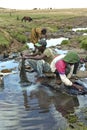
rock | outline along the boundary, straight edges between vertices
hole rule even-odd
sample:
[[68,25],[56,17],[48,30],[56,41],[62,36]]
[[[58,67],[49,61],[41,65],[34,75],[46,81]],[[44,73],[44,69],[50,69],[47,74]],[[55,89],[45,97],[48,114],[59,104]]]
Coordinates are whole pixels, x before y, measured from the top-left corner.
[[87,71],[78,71],[76,75],[78,78],[87,78]]
[[45,77],[53,77],[57,76],[53,73],[49,72],[47,73],[43,73],[47,76]]
[[0,73],[11,73],[13,71],[9,69],[4,69],[0,71],[2,72]]

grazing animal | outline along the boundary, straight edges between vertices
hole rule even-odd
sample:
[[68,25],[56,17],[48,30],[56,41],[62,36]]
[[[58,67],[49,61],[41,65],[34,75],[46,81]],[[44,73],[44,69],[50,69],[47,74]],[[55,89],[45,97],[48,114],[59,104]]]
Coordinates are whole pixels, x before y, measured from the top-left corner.
[[27,16],[25,16],[21,19],[22,23],[23,21],[27,22],[25,21],[31,22],[32,20],[32,18]]

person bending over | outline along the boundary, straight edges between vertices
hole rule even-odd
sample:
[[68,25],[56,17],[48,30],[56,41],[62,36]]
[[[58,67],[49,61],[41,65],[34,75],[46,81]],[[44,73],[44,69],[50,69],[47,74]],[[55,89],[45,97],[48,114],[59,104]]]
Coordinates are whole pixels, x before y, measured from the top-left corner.
[[42,39],[46,39],[47,37],[46,32],[47,34],[47,30],[44,28],[34,28],[31,30],[30,41],[35,45],[37,42],[38,44],[38,41]]
[[75,75],[77,71],[79,65],[80,59],[76,52],[71,51],[72,52],[68,52],[66,55],[62,55],[55,57],[51,63],[50,68],[51,66],[51,71],[55,73],[56,73],[57,79],[58,81],[59,79],[67,86],[71,86],[77,88],[80,92],[83,88],[84,87],[74,84],[70,79],[73,75],[74,74]]
[[31,67],[32,69],[33,67],[34,71],[36,71],[38,75],[38,77],[44,77],[44,75],[45,77],[44,72],[51,72],[50,64],[51,62],[54,58],[55,57],[51,49],[50,48],[46,48],[47,43],[46,40],[43,39],[39,41],[36,45],[39,51],[40,53],[41,51],[41,54],[33,56],[29,55],[23,55],[23,58],[27,59],[27,61]]

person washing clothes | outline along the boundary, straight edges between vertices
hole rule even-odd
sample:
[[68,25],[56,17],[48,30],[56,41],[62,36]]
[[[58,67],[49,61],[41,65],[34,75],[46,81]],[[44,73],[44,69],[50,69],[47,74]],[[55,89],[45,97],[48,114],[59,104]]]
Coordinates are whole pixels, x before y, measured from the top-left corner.
[[37,44],[36,42],[37,49],[38,47],[39,52],[41,52],[41,53],[37,55],[33,55],[32,57],[32,55],[28,55],[27,53],[27,55],[23,55],[23,58],[27,59],[28,64],[29,62],[30,67],[34,69],[34,71],[36,71],[38,75],[39,80],[41,77],[45,77],[44,72],[51,72],[50,64],[51,62],[54,58],[55,57],[51,49],[50,48],[46,48],[47,43],[45,39],[41,39]]
[[51,66],[51,71],[55,73],[56,73],[57,78],[57,82],[59,79],[67,86],[69,86],[74,87],[80,91],[84,88],[83,87],[73,83],[70,79],[73,75],[74,74],[76,74],[77,70],[79,65],[80,59],[76,52],[70,51],[72,52],[69,52],[65,55],[60,55],[54,58],[52,62],[51,63],[50,68]]
[[41,28],[37,27],[38,28],[34,28],[31,30],[30,41],[34,44],[35,44],[40,40],[45,38],[46,40],[47,37],[46,32],[47,34],[47,30],[45,28]]
[[33,50],[34,53],[38,52],[38,47],[37,49],[36,43],[38,43],[41,39],[45,39],[46,41],[47,37],[47,34],[46,36],[47,32],[47,29],[45,28],[35,27],[37,28],[32,28],[30,36],[30,42],[32,42],[34,46],[34,52]]

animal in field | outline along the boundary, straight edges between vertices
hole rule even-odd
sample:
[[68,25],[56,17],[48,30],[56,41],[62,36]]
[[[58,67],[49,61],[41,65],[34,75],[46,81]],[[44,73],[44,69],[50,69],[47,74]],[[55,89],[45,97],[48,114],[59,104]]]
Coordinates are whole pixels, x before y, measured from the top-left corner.
[[24,16],[21,20],[22,22],[24,21],[27,22],[25,21],[31,22],[33,19],[32,18],[28,16]]

